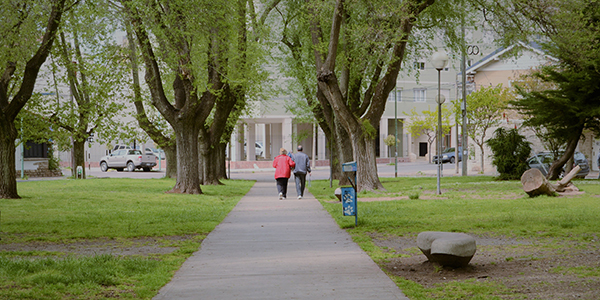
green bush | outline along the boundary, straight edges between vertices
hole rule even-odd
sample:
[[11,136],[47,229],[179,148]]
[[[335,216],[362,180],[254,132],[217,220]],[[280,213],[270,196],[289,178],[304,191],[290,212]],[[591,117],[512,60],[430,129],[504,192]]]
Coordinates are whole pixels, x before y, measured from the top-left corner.
[[517,129],[506,130],[505,128],[499,128],[494,132],[494,137],[488,140],[487,143],[491,148],[493,155],[492,163],[500,174],[498,179],[503,180],[507,180],[520,179],[521,176],[529,167],[526,162],[531,152],[530,142],[526,141],[525,137],[519,134]]

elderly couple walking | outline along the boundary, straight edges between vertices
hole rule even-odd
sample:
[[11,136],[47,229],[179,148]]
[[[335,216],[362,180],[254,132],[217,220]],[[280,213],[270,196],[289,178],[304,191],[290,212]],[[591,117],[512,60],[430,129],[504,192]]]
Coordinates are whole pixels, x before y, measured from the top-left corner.
[[291,175],[292,169],[294,174],[298,199],[302,199],[305,187],[307,173],[311,173],[309,156],[302,152],[304,150],[300,144],[297,149],[297,153],[288,155],[287,151],[283,148],[280,149],[280,154],[273,160],[273,166],[275,169],[275,177],[279,194],[279,200],[285,199],[287,195],[287,189],[288,181]]

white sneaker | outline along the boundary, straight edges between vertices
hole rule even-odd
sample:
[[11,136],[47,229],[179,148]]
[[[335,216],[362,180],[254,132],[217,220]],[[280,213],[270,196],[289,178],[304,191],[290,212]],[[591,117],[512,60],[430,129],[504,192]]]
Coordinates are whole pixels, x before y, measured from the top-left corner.
[[302,196],[298,196],[298,199],[302,199]]
[[279,193],[279,200],[283,200],[283,194],[281,193]]

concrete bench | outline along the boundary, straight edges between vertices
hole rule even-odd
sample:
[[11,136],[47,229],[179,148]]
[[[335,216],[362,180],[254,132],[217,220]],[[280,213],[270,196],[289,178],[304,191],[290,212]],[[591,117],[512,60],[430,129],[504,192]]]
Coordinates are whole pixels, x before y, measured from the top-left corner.
[[476,252],[476,242],[474,238],[464,233],[427,231],[419,233],[417,237],[417,246],[430,261],[435,262],[443,266],[455,267],[466,267]]

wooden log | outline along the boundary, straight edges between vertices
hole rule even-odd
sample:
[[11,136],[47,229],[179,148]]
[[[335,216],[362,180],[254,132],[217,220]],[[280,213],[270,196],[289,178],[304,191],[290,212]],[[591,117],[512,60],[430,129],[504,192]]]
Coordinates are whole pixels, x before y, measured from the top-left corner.
[[565,191],[567,187],[571,185],[570,181],[575,177],[580,170],[580,166],[578,165],[577,165],[564,177],[559,181],[558,181],[556,186],[553,188],[558,192],[563,192]]
[[521,178],[522,185],[525,192],[531,197],[533,197],[541,195],[556,196],[556,192],[554,186],[550,184],[540,170],[534,168],[528,170],[524,172]]

